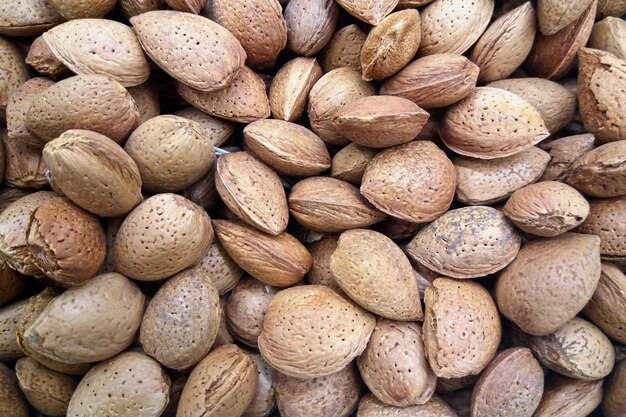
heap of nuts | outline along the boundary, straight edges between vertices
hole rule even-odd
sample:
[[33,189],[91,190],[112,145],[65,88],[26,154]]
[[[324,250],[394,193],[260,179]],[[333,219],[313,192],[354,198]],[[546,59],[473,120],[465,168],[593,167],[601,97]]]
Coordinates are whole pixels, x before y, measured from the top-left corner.
[[626,417],[626,22],[626,1],[616,0],[0,0],[0,417],[352,417]]

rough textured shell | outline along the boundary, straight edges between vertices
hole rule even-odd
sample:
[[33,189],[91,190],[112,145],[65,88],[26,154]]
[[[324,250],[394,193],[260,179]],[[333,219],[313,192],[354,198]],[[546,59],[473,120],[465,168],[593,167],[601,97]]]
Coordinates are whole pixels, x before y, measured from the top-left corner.
[[595,140],[594,136],[590,134],[580,134],[556,139],[542,147],[550,154],[551,159],[541,178],[542,181],[562,181],[566,179],[570,171],[574,161],[586,153],[593,149]]
[[370,393],[368,393],[360,401],[358,409],[357,417],[457,417],[456,413],[451,407],[434,394],[429,401],[422,405],[416,405],[405,407],[396,407],[383,403]]
[[55,10],[67,20],[87,18],[99,18],[103,17],[111,11],[115,6],[118,0],[49,0],[49,2]]
[[[436,384],[436,377],[426,360],[421,328],[417,323],[411,323],[395,322],[383,319],[379,319],[367,347],[361,356],[357,358],[358,367],[365,383],[373,394],[384,403],[400,407],[427,403],[434,392]],[[405,352],[400,361],[397,352]]]
[[4,259],[0,259],[0,307],[15,299],[27,286],[28,282],[22,275],[8,266]]
[[338,0],[338,3],[350,14],[365,23],[375,26],[382,22],[383,19],[396,7],[398,0],[348,0]]
[[513,226],[499,210],[485,206],[474,206],[461,208],[449,211],[419,231],[409,244],[406,249],[410,256],[422,265],[443,275],[456,278],[474,278],[494,273],[500,270],[513,261],[519,250],[521,243],[521,238]]
[[114,243],[114,257],[117,271],[135,279],[151,281],[169,277],[195,264],[206,251],[214,238],[209,216],[203,209],[183,197],[172,194],[158,194],[146,200],[138,206],[126,217],[119,230]]
[[159,115],[161,111],[160,109],[159,96],[158,92],[154,84],[149,81],[138,86],[127,88],[136,105],[140,116],[139,125],[150,119]]
[[19,320],[23,314],[27,300],[21,300],[0,309],[0,360],[5,361],[13,360],[25,356],[25,354],[22,350],[17,342],[16,337],[17,325]]
[[599,0],[598,3],[597,18],[603,18],[609,16],[620,17],[626,13],[626,1],[622,0]]
[[486,367],[494,356],[500,342],[501,326],[497,308],[489,293],[483,286],[471,281],[461,281],[444,278],[434,280],[433,285],[425,290],[425,315],[423,329],[426,354],[432,369],[438,377],[454,378],[478,374]]
[[174,115],[189,119],[198,123],[204,131],[204,135],[214,146],[218,147],[226,143],[233,133],[234,129],[233,124],[221,119],[209,115],[193,107],[189,107],[175,112]]
[[118,82],[104,75],[79,75],[59,82],[53,85],[40,94],[32,103],[26,114],[26,124],[28,129],[39,136],[45,142],[51,141],[69,129],[87,129],[104,135],[119,143],[125,139],[132,129],[136,127],[139,121],[139,113],[135,103],[128,91]]
[[207,251],[203,254],[197,264],[188,269],[191,271],[197,271],[208,276],[221,296],[231,290],[239,281],[244,272],[228,254],[221,244],[216,240],[214,240]]
[[288,30],[287,37],[287,47],[298,55],[312,56],[318,53],[329,41],[335,30],[337,23],[340,9],[337,3],[333,0],[290,0],[285,8],[284,16]]
[[56,57],[66,66],[76,74],[98,74],[105,75],[127,87],[138,85],[146,81],[150,72],[149,64],[143,52],[135,34],[131,28],[121,23],[105,19],[77,19],[62,24],[48,31],[43,35],[46,42]]
[[273,298],[266,314],[262,331],[258,339],[260,352],[268,363],[278,371],[297,378],[313,378],[325,376],[337,372],[345,367],[364,350],[375,325],[375,317],[342,297],[326,286],[318,285],[295,286],[280,292]]
[[365,147],[351,143],[343,148],[333,156],[331,163],[331,177],[354,184],[358,186],[361,184],[362,177],[367,166],[377,153],[376,149]]
[[603,262],[601,269],[601,276],[597,287],[591,299],[582,312],[607,335],[622,344],[626,343],[626,317],[621,313],[626,307],[626,276],[615,264]]
[[388,80],[383,83],[380,90],[380,94],[397,96],[409,99],[424,109],[446,107],[464,98],[474,90],[479,74],[479,67],[462,55],[446,53],[423,57],[411,63]]
[[621,59],[626,59],[626,21],[620,18],[612,17],[607,17],[594,25],[588,44],[590,48],[603,50],[611,53]]
[[626,381],[626,361],[622,360],[616,367],[613,374],[607,383],[602,403],[602,409],[606,417],[618,417],[624,414],[626,410],[626,397],[625,393]]
[[289,213],[284,189],[278,175],[267,166],[246,152],[236,152],[221,156],[217,162],[216,183],[217,191],[228,208],[240,219],[264,232],[277,235],[286,229],[289,217]]
[[48,185],[48,181],[45,177],[45,173],[46,167],[41,156],[41,150],[39,146],[34,146],[27,143],[6,138],[6,130],[0,130],[0,142],[4,140],[4,147],[6,162],[4,177],[6,184],[12,187],[29,188],[42,188]]
[[47,44],[42,35],[35,39],[32,43],[25,59],[25,62],[34,68],[40,74],[49,76],[55,79],[63,78],[71,74],[71,71],[56,57]]
[[206,356],[214,342],[217,334],[221,316],[218,293],[207,275],[199,271],[191,271],[187,270],[176,275],[167,281],[150,301],[146,309],[141,326],[140,340],[145,353],[153,357],[166,367],[172,369],[181,370],[189,368],[197,363]]
[[626,197],[614,198],[590,201],[590,214],[579,228],[579,232],[594,235],[601,237],[601,244],[600,251],[603,259],[612,260],[626,260]]
[[265,417],[269,416],[276,406],[275,391],[274,387],[275,371],[265,362],[260,354],[256,353],[249,353],[250,356],[256,364],[258,369],[258,377],[257,386],[254,397],[250,404],[242,416],[243,417]]
[[325,73],[329,72],[334,69],[344,67],[348,67],[360,72],[361,68],[360,57],[362,48],[367,36],[366,33],[353,23],[336,31],[328,44],[322,54],[321,64]]
[[307,105],[309,94],[314,85],[322,75],[322,71],[315,58],[299,57],[288,62],[280,68],[272,80],[269,92],[269,99],[272,116],[277,119],[281,119],[291,122],[298,120],[302,115]]
[[430,141],[415,141],[407,144],[397,146],[379,153],[368,165],[363,176],[360,191],[372,204],[380,210],[397,218],[411,222],[420,223],[432,221],[448,210],[453,199],[456,186],[456,175],[454,166],[443,151]]
[[275,235],[266,234],[240,221],[215,220],[214,225],[217,237],[224,248],[240,267],[257,279],[267,284],[282,287],[291,286],[301,280],[311,267],[312,259],[305,247],[294,237],[286,232]]
[[560,417],[584,417],[590,415],[600,404],[602,400],[602,380],[596,381],[587,381],[564,378],[560,378],[550,386],[546,387],[543,398],[532,417],[551,417],[557,415]]
[[554,332],[570,320],[583,309],[593,294],[600,278],[600,237],[588,235],[567,233],[550,239],[537,239],[525,244],[512,264],[500,274],[496,287],[496,297],[501,313],[516,324],[526,333],[537,336],[542,336]]
[[87,415],[98,416],[112,416],[131,415],[137,417],[159,417],[168,403],[170,391],[170,379],[158,363],[149,357],[139,352],[125,352],[112,359],[97,365],[87,373],[78,386],[69,404],[67,417],[82,417]]
[[141,178],[135,163],[123,149],[110,139],[95,132],[84,130],[69,130],[56,139],[46,145],[43,152],[43,158],[54,180],[56,188],[78,205],[91,212],[100,216],[111,217],[122,215],[127,213],[141,202]]
[[419,320],[423,317],[418,288],[410,262],[404,253],[392,240],[380,233],[374,231],[362,229],[348,230],[341,234],[337,247],[330,259],[330,270],[335,281],[348,296],[362,307],[380,316],[395,320]]
[[327,285],[338,293],[341,293],[342,291],[334,279],[330,266],[330,260],[337,247],[339,236],[335,234],[327,234],[319,240],[308,245],[307,248],[313,259],[312,267],[306,277],[308,283],[315,285]]
[[465,0],[437,0],[424,8],[420,14],[422,19],[421,32],[421,42],[419,52],[420,56],[441,53],[447,53],[462,54],[466,51],[478,40],[489,24],[494,8],[494,0],[478,0],[470,2]]
[[144,307],[144,297],[139,288],[127,278],[117,273],[100,274],[80,286],[69,289],[51,301],[39,316],[24,332],[23,343],[44,357],[69,364],[77,364],[104,360],[126,349],[131,343],[140,325]]
[[14,90],[30,78],[26,64],[24,63],[20,52],[16,45],[4,37],[0,36],[0,71],[4,74],[0,81],[0,119],[4,118],[6,107],[10,96]]
[[282,417],[308,417],[312,415],[322,415],[328,417],[346,417],[350,415],[357,405],[361,389],[360,377],[354,365],[348,365],[344,369],[327,376],[310,379],[301,379],[288,376],[277,372],[275,382],[276,398],[279,412]]
[[539,29],[543,35],[551,35],[555,34],[576,20],[586,11],[593,0],[586,0],[574,2],[564,2],[557,0],[539,0],[537,3],[537,10]]
[[15,374],[12,370],[2,363],[0,363],[0,414],[13,417],[29,417],[29,407],[20,390]]
[[440,136],[448,147],[459,154],[482,159],[488,159],[499,158],[513,155],[536,144],[550,135],[539,112],[528,102],[516,94],[500,89],[488,87],[478,87],[469,96],[449,109],[446,113],[439,129]]
[[56,11],[49,0],[17,0],[19,1],[3,2],[0,6],[0,34],[12,36],[36,36],[42,33],[48,29],[64,21],[62,16]]
[[[229,344],[221,346],[213,351],[194,368],[183,390],[177,413],[177,417],[235,417],[243,414],[254,397],[257,384],[257,365],[251,357],[235,345]],[[212,389],[205,389],[212,386]]]
[[55,83],[48,78],[38,77],[29,80],[13,91],[7,104],[6,111],[7,138],[10,140],[18,140],[40,148],[44,142],[36,135],[29,130],[26,124],[26,115],[33,101],[44,91]]

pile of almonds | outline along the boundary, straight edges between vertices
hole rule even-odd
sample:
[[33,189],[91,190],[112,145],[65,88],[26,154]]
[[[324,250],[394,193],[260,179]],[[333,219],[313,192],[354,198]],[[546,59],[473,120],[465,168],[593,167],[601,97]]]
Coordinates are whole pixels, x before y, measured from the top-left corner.
[[626,417],[626,21],[624,0],[0,0],[0,417],[533,417]]

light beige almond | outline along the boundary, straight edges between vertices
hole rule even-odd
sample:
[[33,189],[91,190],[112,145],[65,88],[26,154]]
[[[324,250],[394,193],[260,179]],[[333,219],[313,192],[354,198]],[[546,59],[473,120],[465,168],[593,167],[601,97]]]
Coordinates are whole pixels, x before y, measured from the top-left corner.
[[374,26],[380,24],[383,19],[396,7],[398,0],[347,0],[338,0],[338,2],[348,13],[361,21]]
[[557,139],[548,143],[541,147],[548,152],[551,159],[541,178],[542,181],[564,181],[569,175],[573,162],[586,153],[593,149],[595,140],[593,134],[580,134]]
[[309,93],[313,86],[319,79],[322,75],[322,71],[315,58],[298,57],[288,62],[280,68],[272,80],[269,92],[269,100],[273,118],[294,122],[301,117],[307,105]]
[[594,25],[588,43],[588,47],[603,50],[612,54],[621,59],[626,59],[626,23],[623,19],[614,17],[607,17]]
[[321,64],[325,74],[337,68],[348,67],[360,72],[361,70],[360,55],[367,36],[365,32],[359,28],[356,24],[351,24],[336,31],[328,44],[322,54]]
[[63,17],[57,12],[49,0],[21,0],[14,2],[3,2],[0,6],[0,34],[11,36],[37,36],[56,25],[60,24],[64,21]]
[[172,113],[176,116],[183,117],[198,123],[204,131],[204,136],[216,147],[222,146],[229,140],[233,133],[234,129],[234,125],[229,122],[209,115],[193,107],[189,107]]
[[614,264],[603,261],[601,269],[601,276],[597,287],[593,295],[583,311],[586,316],[607,335],[622,344],[626,343],[626,318],[620,313],[626,305],[626,275]]
[[27,81],[12,92],[6,107],[6,115],[7,137],[11,140],[17,140],[38,147],[42,147],[45,142],[29,130],[26,124],[26,115],[32,103],[41,93],[54,84],[52,80],[42,77],[37,77]]
[[287,27],[287,48],[299,55],[312,56],[318,53],[329,41],[335,30],[339,15],[339,5],[333,0],[290,0],[285,8],[284,15]]
[[348,182],[354,185],[359,186],[366,168],[369,163],[377,153],[376,149],[366,147],[351,143],[343,148],[333,156],[331,163],[331,177]]
[[586,0],[568,3],[557,0],[539,0],[537,3],[537,9],[539,28],[543,35],[553,35],[578,19],[587,9],[594,0]]
[[599,0],[598,3],[597,18],[603,18],[608,16],[619,17],[623,16],[626,12],[626,1],[622,0]]

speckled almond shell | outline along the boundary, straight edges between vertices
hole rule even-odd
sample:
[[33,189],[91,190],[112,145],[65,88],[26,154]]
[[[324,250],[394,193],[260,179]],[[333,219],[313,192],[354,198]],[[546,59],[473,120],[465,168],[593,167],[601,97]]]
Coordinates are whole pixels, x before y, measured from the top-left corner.
[[26,114],[26,127],[40,137],[44,142],[48,142],[56,138],[66,131],[72,129],[88,129],[102,134],[117,142],[122,142],[137,125],[139,121],[139,113],[135,103],[128,91],[118,82],[103,75],[79,75],[56,83],[41,93],[32,103]]
[[423,57],[412,62],[399,72],[383,83],[380,89],[380,94],[398,96],[411,100],[419,106],[426,109],[446,107],[464,98],[474,90],[479,74],[479,67],[462,55],[446,53]]
[[476,278],[494,273],[504,268],[517,256],[521,243],[521,238],[514,227],[500,211],[487,206],[462,207],[449,211],[419,231],[406,248],[409,255],[415,260],[426,267],[443,275],[455,278]]
[[0,413],[13,417],[29,417],[29,406],[24,397],[19,387],[14,371],[2,363],[0,363]]
[[189,119],[198,123],[204,131],[204,135],[214,146],[218,147],[226,143],[233,133],[234,129],[234,125],[229,122],[209,115],[193,107],[189,107],[175,112],[174,115]]
[[350,24],[336,31],[328,44],[322,53],[321,64],[325,72],[329,72],[334,69],[344,67],[348,67],[357,71],[361,71],[360,57],[362,48],[367,36],[365,32],[359,28],[356,24]]
[[576,160],[571,166],[566,182],[582,192],[593,197],[614,197],[622,195],[626,195],[626,141],[617,141],[602,145],[588,152]]
[[50,28],[64,21],[63,17],[56,11],[49,0],[19,0],[0,4],[0,34],[11,36],[35,36],[39,35]]
[[197,271],[208,276],[220,295],[224,295],[236,286],[244,272],[228,254],[216,238],[211,244],[209,248],[195,265],[189,268],[190,271]]
[[161,110],[160,107],[158,91],[153,83],[147,82],[134,87],[129,87],[128,91],[135,102],[140,116],[139,125],[150,119],[159,115]]
[[581,417],[590,415],[600,404],[602,400],[603,394],[602,388],[603,384],[603,380],[593,381],[586,381],[567,378],[559,378],[545,389],[544,395],[533,417],[551,417],[556,415],[566,417]]
[[336,249],[338,244],[339,235],[335,234],[327,234],[319,240],[308,245],[307,248],[313,259],[312,267],[306,277],[307,283],[315,285],[325,285],[339,293],[342,291],[333,276],[330,266],[330,260],[332,255]]
[[305,417],[313,415],[321,415],[331,417],[349,417],[354,410],[358,402],[362,384],[356,367],[352,364],[339,371],[327,376],[309,379],[299,379],[277,372],[275,380],[275,387],[278,410],[282,417]]
[[452,202],[456,186],[456,173],[453,164],[443,151],[430,141],[416,141],[390,148],[376,155],[368,165],[364,173],[360,190],[364,197],[380,210],[396,218],[416,223],[423,223],[432,221],[447,211]]
[[497,282],[495,294],[501,313],[530,335],[541,336],[549,334],[560,328],[582,310],[593,294],[600,278],[600,238],[596,236],[571,233],[567,233],[553,238],[534,240],[524,245],[517,257],[501,274]]
[[216,184],[217,191],[227,207],[235,213],[240,219],[264,232],[274,235],[278,235],[286,229],[289,217],[289,211],[284,189],[280,179],[276,173],[266,165],[246,152],[236,152],[220,156],[217,161]]
[[13,91],[7,104],[6,113],[7,137],[11,140],[16,140],[27,143],[34,146],[41,147],[44,142],[35,134],[30,131],[26,125],[26,115],[32,103],[41,93],[54,84],[52,80],[42,77],[37,77],[27,81]]
[[354,229],[342,233],[339,239],[337,247],[330,259],[330,270],[335,281],[344,292],[354,301],[362,307],[380,316],[395,320],[421,320],[423,316],[417,284],[409,260],[399,247],[390,239],[382,234],[371,230],[361,229]]
[[[235,417],[243,414],[254,397],[257,384],[257,365],[251,357],[235,345],[230,344],[221,346],[213,351],[197,365],[191,373],[182,393],[176,417]],[[214,389],[207,390],[207,386]]]
[[269,285],[284,287],[293,285],[300,281],[310,268],[312,263],[312,258],[304,246],[294,237],[286,232],[275,235],[264,233],[240,221],[217,220],[213,222],[217,238],[228,253],[239,266],[255,278]]
[[456,413],[452,408],[436,395],[433,395],[429,401],[422,405],[416,405],[405,407],[396,407],[383,403],[370,393],[361,398],[358,408],[357,417],[457,417]]
[[16,339],[17,323],[23,314],[27,300],[21,300],[4,307],[0,311],[0,360],[5,361],[14,360],[25,356]]
[[543,147],[550,155],[551,159],[541,178],[542,181],[564,181],[569,175],[573,162],[586,153],[593,149],[595,140],[594,136],[590,134],[580,134],[557,139],[547,144]]
[[142,47],[155,63],[174,78],[190,87],[203,91],[213,91],[228,86],[243,66],[246,58],[246,53],[236,37],[225,28],[204,17],[184,12],[159,10],[141,14],[130,19]]
[[470,48],[481,36],[489,24],[494,8],[494,0],[478,0],[470,2],[453,0],[438,0],[425,7],[420,13],[422,21],[421,28],[421,42],[419,52],[421,56],[439,53],[447,53],[462,54]]
[[288,199],[290,212],[297,222],[311,230],[323,233],[340,232],[351,229],[366,227],[384,220],[387,216],[378,210],[366,200],[355,186],[344,181],[326,177],[311,177],[300,181],[293,187]]
[[254,397],[242,417],[267,417],[274,409],[276,405],[275,392],[274,386],[275,372],[263,359],[261,355],[257,353],[249,353],[250,356],[256,364],[258,369],[258,375],[257,386]]
[[606,417],[620,417],[626,410],[625,390],[626,384],[626,361],[622,360],[615,368],[612,376],[607,382],[602,403],[602,410]]
[[276,119],[280,119],[293,122],[299,119],[306,108],[310,91],[315,83],[322,77],[322,71],[315,58],[297,57],[281,67],[273,78],[269,91],[269,98],[272,116]]
[[117,2],[116,0],[48,0],[52,7],[67,20],[89,18],[101,18],[108,14],[115,6]]
[[43,158],[55,183],[55,187],[76,204],[94,214],[105,217],[113,217],[126,214],[141,202],[141,177],[136,164],[120,146],[106,136],[88,130],[68,130],[59,137],[46,144],[43,151]]
[[127,216],[119,230],[114,243],[114,257],[117,271],[137,280],[153,281],[169,277],[195,264],[207,250],[213,239],[213,231],[208,214],[198,206],[185,198],[174,194],[158,194],[142,202]]
[[578,230],[582,233],[599,236],[601,239],[601,245],[600,250],[602,259],[609,260],[626,260],[626,196],[608,199],[601,199],[590,201],[590,214]]
[[542,0],[537,2],[537,14],[540,30],[543,35],[552,35],[558,32],[579,18],[587,9],[593,0],[585,0],[571,3],[564,3],[557,0]]
[[425,315],[423,329],[426,354],[432,369],[438,377],[456,378],[480,373],[489,363],[495,355],[500,342],[501,332],[500,318],[495,303],[486,289],[479,284],[471,281],[462,281],[443,278],[434,279],[432,287],[425,289]]
[[583,311],[586,316],[608,336],[622,344],[626,344],[626,317],[621,313],[626,307],[626,275],[614,264],[603,261],[601,269],[601,277],[593,296]]
[[588,44],[590,48],[603,50],[609,52],[622,59],[626,59],[626,21],[620,18],[610,16],[605,18],[594,25]]
[[82,417],[86,415],[100,416],[129,415],[137,417],[159,417],[168,403],[170,390],[170,379],[164,369],[154,360],[142,353],[129,351],[121,354],[92,368],[80,382],[69,404],[67,417]]
[[510,348],[499,353],[482,373],[473,390],[471,404],[471,410],[472,416],[479,417],[503,416],[508,417],[531,416],[539,404],[543,393],[544,383],[544,376],[542,367],[533,356],[530,350],[526,348]]
[[150,67],[136,36],[131,28],[121,23],[105,19],[77,19],[62,24],[48,31],[43,35],[46,42],[56,57],[66,66],[76,74],[99,74],[107,76],[126,87],[136,86],[146,81],[150,72]]
[[357,362],[361,376],[372,393],[380,400],[387,404],[400,407],[423,404],[427,402],[434,393],[437,379],[426,359],[423,345],[421,328],[417,323],[407,322],[396,322],[379,318],[369,343],[362,355],[357,358]]
[[268,119],[254,122],[246,126],[243,131],[244,135],[244,144],[260,159],[278,172],[289,176],[304,177],[317,175],[330,168],[331,159],[325,144],[318,136],[308,129],[295,123],[279,120]]
[[16,45],[4,37],[0,36],[0,70],[5,74],[0,81],[0,119],[4,119],[6,107],[10,96],[14,90],[30,78],[27,65],[24,63],[22,55]]
[[348,182],[359,187],[364,173],[367,166],[377,153],[378,149],[369,148],[351,143],[343,148],[332,157],[331,164],[331,177]]
[[340,6],[333,0],[290,0],[285,7],[284,16],[287,27],[287,48],[299,55],[312,56],[318,53],[329,41],[334,32],[338,21]]
[[244,67],[238,72],[227,86],[219,90],[208,92],[195,89],[182,83],[177,83],[177,90],[182,97],[193,106],[210,115],[234,122],[248,123],[269,117],[270,113],[270,106],[263,80],[248,67]]
[[168,368],[178,370],[188,369],[197,363],[206,356],[215,340],[219,327],[221,311],[219,303],[219,294],[207,274],[199,271],[187,270],[174,276],[164,284],[150,301],[146,309],[141,326],[140,340],[145,353],[151,356]]
[[132,342],[141,322],[144,308],[144,296],[136,285],[119,273],[107,273],[99,275],[77,287],[72,287],[51,301],[29,327],[24,330],[23,342],[28,348],[47,358],[70,364],[76,364],[99,361],[109,358],[126,349]]
[[40,147],[31,145],[21,141],[6,139],[6,131],[0,131],[0,141],[4,140],[4,147],[6,162],[4,177],[6,184],[12,187],[18,187],[28,189],[39,189],[48,186],[48,181],[45,177],[46,166],[42,158]]
[[326,286],[320,285],[295,286],[279,292],[272,300],[265,317],[262,331],[258,339],[259,349],[265,360],[278,371],[297,378],[313,378],[325,376],[339,371],[345,367],[364,350],[375,325],[375,319],[373,315],[348,301]]
[[382,22],[385,17],[396,7],[398,0],[347,0],[338,0],[338,2],[347,12],[361,21],[371,25],[375,26]]
[[49,76],[55,79],[63,78],[71,74],[71,71],[56,57],[47,44],[42,35],[33,40],[25,60],[26,63],[34,68],[38,72],[43,75]]

